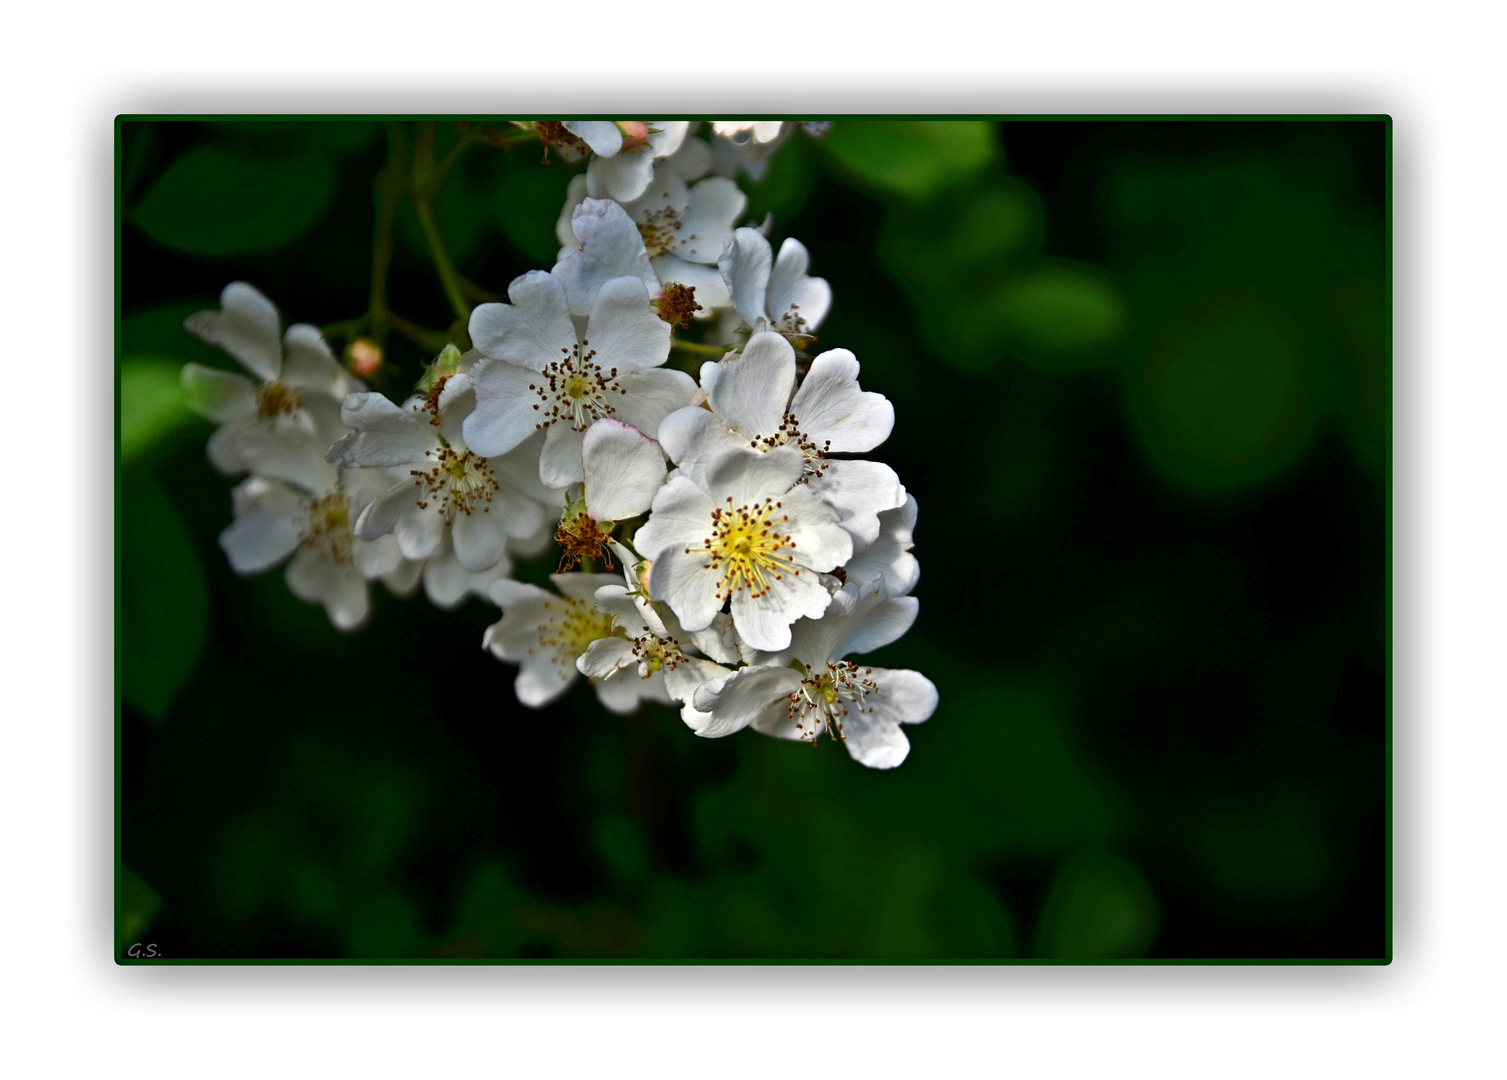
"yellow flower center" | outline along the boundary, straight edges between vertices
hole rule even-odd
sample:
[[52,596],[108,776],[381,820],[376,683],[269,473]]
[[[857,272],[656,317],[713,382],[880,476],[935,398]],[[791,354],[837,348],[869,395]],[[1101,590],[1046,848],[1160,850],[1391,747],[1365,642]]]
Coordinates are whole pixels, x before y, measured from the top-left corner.
[[728,507],[713,510],[711,515],[712,535],[704,539],[704,547],[684,549],[687,554],[698,553],[710,555],[707,568],[722,575],[716,598],[727,602],[738,592],[746,591],[751,599],[757,599],[769,593],[774,581],[782,580],[785,573],[800,574],[791,554],[797,545],[789,534],[779,531],[789,516],[777,514],[783,504],[768,498],[758,504],[734,508],[728,496]]
[[577,658],[584,654],[592,642],[602,638],[614,636],[616,632],[612,616],[599,612],[589,602],[558,596],[546,603],[545,607],[550,613],[549,619],[538,627],[541,647],[553,650],[555,661],[563,672],[574,672]]
[[301,406],[301,401],[296,391],[280,380],[274,380],[259,387],[256,396],[258,417],[269,419],[279,416],[291,414]]
[[301,541],[338,565],[350,562],[352,537],[348,501],[341,492],[334,492],[311,500],[306,505],[307,518],[301,534]]

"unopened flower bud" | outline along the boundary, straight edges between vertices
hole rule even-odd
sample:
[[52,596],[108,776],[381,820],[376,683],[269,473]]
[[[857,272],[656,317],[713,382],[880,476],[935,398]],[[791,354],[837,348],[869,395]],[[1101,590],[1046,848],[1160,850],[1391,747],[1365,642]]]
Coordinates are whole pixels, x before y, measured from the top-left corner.
[[647,123],[643,121],[614,121],[616,125],[622,133],[624,138],[622,150],[635,150],[647,142],[649,130]]
[[358,338],[350,343],[345,350],[345,362],[348,369],[359,378],[370,379],[376,375],[383,363],[383,352],[379,344],[370,338]]

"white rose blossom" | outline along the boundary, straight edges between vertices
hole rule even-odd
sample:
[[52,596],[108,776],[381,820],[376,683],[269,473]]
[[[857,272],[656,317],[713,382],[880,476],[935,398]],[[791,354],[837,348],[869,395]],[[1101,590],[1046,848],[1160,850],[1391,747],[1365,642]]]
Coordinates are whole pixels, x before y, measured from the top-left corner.
[[[701,309],[696,317],[706,319],[731,302],[718,265],[723,247],[746,207],[746,197],[729,178],[711,177],[688,186],[671,159],[656,164],[650,185],[640,197],[620,207],[635,227],[642,247],[659,286],[677,283],[692,287]],[[556,231],[562,244],[561,263],[609,263],[594,248],[621,251],[610,261],[615,264],[597,274],[639,273],[637,250],[613,214],[611,225],[620,231],[615,237],[595,221],[610,212],[593,207],[580,211],[587,201],[585,177],[572,179]]]
[[[567,121],[564,126],[592,146],[593,154],[586,173],[588,192],[593,198],[609,198],[624,204],[638,198],[648,187],[656,161],[673,155],[679,150],[689,131],[690,123],[685,121],[646,121],[647,128],[642,140],[634,138],[624,139],[619,128],[615,147],[611,136],[601,127],[605,122],[581,122]],[[595,126],[589,137],[586,128],[587,123]]]
[[770,329],[789,337],[804,338],[813,335],[831,306],[831,290],[825,279],[810,277],[807,273],[809,257],[805,247],[792,237],[784,241],[776,259],[769,242],[758,230],[742,226],[726,242],[717,262],[733,306],[751,331]]
[[463,423],[476,404],[469,374],[461,372],[442,377],[427,396],[416,396],[400,407],[379,394],[368,392],[348,395],[341,416],[354,431],[329,447],[328,461],[347,467],[395,469],[400,477],[363,511],[354,528],[357,536],[369,540],[392,533],[406,559],[426,560],[437,552],[443,535],[448,533],[455,557],[467,572],[485,572],[505,557],[509,540],[534,536],[559,496],[540,485],[537,463],[541,439],[528,440],[504,455],[484,457],[469,450],[463,435]]
[[394,591],[402,591],[401,579],[408,577],[398,545],[391,536],[368,541],[355,536],[351,527],[359,515],[393,480],[385,470],[341,470],[325,461],[321,442],[305,431],[248,434],[243,450],[255,474],[236,487],[233,502],[235,521],[221,533],[220,542],[237,574],[258,574],[293,554],[284,574],[287,585],[297,598],[324,606],[334,626],[345,631],[358,628],[370,614],[368,580],[395,574]]
[[[611,574],[573,573],[550,575],[560,593],[552,593],[537,586],[510,580],[498,580],[490,586],[491,597],[503,610],[503,619],[487,628],[482,643],[499,659],[521,665],[514,687],[520,703],[537,709],[560,697],[580,675],[576,663],[596,640],[621,636],[612,615],[596,610],[595,595],[600,588],[620,585],[621,578]],[[636,671],[621,671],[591,680],[601,703],[618,714],[633,711],[643,699],[673,705],[661,673],[642,680]]]
[[862,666],[844,658],[851,654],[867,652],[897,640],[910,628],[918,612],[915,598],[888,596],[881,581],[862,586],[849,585],[840,590],[821,619],[803,619],[793,626],[789,648],[756,657],[754,663],[728,676],[704,684],[694,695],[694,707],[707,716],[697,733],[711,738],[726,735],[750,726],[766,735],[814,742],[824,733],[844,742],[851,756],[868,767],[886,769],[900,764],[908,754],[909,742],[900,725],[922,723],[932,715],[939,700],[935,685],[919,672]]
[[887,439],[894,425],[893,405],[880,394],[862,391],[858,383],[859,363],[849,350],[836,349],[818,354],[797,390],[795,352],[786,339],[772,331],[755,334],[741,353],[702,365],[701,382],[708,408],[692,407],[673,412],[662,424],[661,441],[679,468],[699,475],[715,452],[730,445],[765,451],[782,445],[799,449],[805,461],[804,481],[835,510],[857,544],[870,544],[880,535],[878,513],[903,506],[906,493],[893,469],[879,462],[828,458],[829,453],[866,453]]
[[185,364],[181,376],[190,407],[219,426],[206,445],[211,462],[222,472],[233,475],[247,470],[241,446],[247,433],[285,428],[305,431],[328,441],[344,431],[339,416],[341,399],[363,386],[337,363],[316,326],[296,323],[281,334],[279,313],[270,300],[248,283],[232,282],[221,293],[221,309],[200,311],[186,318],[183,328],[198,338],[227,352],[255,378],[194,363]]
[[546,433],[539,464],[540,479],[550,489],[582,481],[581,447],[583,434],[597,418],[615,416],[653,438],[663,417],[692,401],[695,381],[684,372],[661,367],[669,353],[670,327],[653,313],[643,281],[629,276],[610,280],[599,289],[583,332],[579,335],[568,311],[564,286],[553,274],[535,271],[520,276],[509,287],[510,303],[481,304],[472,313],[469,333],[483,357],[470,372],[477,405],[463,423],[464,438],[474,452],[490,457],[503,455],[537,431]]
[[[926,721],[938,705],[935,685],[914,671],[864,667],[846,658],[897,641],[917,618],[916,502],[886,463],[859,459],[889,438],[896,417],[889,400],[859,386],[859,360],[845,348],[807,355],[832,301],[827,281],[809,276],[806,248],[787,238],[776,256],[762,229],[735,227],[748,201],[730,179],[705,172],[759,171],[794,127],[790,121],[716,121],[706,142],[684,121],[540,121],[531,126],[565,157],[590,156],[586,175],[574,178],[557,229],[562,246],[556,266],[514,278],[505,303],[482,303],[470,312],[471,353],[448,346],[401,405],[370,391],[341,367],[314,326],[282,328],[276,307],[248,284],[231,283],[216,309],[191,315],[184,328],[238,359],[253,378],[191,364],[182,373],[193,407],[220,425],[210,440],[209,457],[222,471],[253,473],[233,491],[235,518],[220,541],[237,573],[257,573],[288,559],[285,577],[296,597],[323,605],[337,628],[356,629],[370,614],[369,581],[379,579],[401,596],[423,588],[433,604],[449,611],[475,595],[499,604],[503,615],[484,632],[483,647],[519,668],[514,687],[520,703],[539,709],[586,676],[606,709],[627,714],[646,702],[678,706],[684,723],[700,736],[719,737],[749,727],[771,736],[815,742],[824,731],[870,768],[898,766],[910,749],[902,726]],[[702,341],[747,340],[692,376],[666,366],[674,330],[692,316],[715,319]],[[551,590],[512,580],[515,560],[543,557],[554,540],[561,562]]]
[[834,510],[800,482],[806,462],[797,448],[785,446],[762,452],[736,447],[716,451],[704,468],[693,474],[678,469],[655,497],[649,519],[633,538],[636,549],[650,562],[649,594],[668,603],[687,631],[707,628],[724,605],[730,603],[733,622],[741,638],[754,649],[775,650],[788,646],[791,622],[800,617],[819,617],[832,598],[818,576],[843,564],[852,554],[852,542]]

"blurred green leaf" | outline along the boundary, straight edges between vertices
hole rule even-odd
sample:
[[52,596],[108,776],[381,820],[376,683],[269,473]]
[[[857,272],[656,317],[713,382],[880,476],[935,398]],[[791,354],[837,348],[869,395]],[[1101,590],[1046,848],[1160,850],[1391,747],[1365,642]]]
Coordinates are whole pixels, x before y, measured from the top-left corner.
[[418,928],[416,914],[410,900],[394,890],[388,889],[374,894],[359,905],[352,918],[348,934],[348,949],[351,956],[361,958],[410,958],[424,956],[430,951]]
[[139,469],[123,474],[120,494],[121,576],[121,644],[120,679],[122,695],[159,721],[196,664],[208,626],[208,599],[203,573],[183,522],[155,480]]
[[218,307],[218,299],[208,295],[202,300],[169,303],[138,309],[124,316],[120,323],[120,349],[123,355],[148,354],[157,357],[177,357],[180,364],[190,360],[231,370],[243,370],[222,351],[210,346],[183,329],[184,320],[195,312]]
[[835,164],[857,182],[883,194],[920,201],[972,177],[999,157],[1002,149],[997,125],[985,120],[876,120],[848,119],[836,121],[820,144]]
[[1000,330],[1024,357],[1048,368],[1097,360],[1109,354],[1126,334],[1129,317],[1127,306],[1117,287],[1106,274],[1091,267],[1061,262],[1041,262],[999,283],[989,300]]
[[181,381],[182,362],[141,356],[129,356],[122,361],[120,376],[120,450],[122,466],[129,466],[165,439],[195,419],[187,407],[187,397]]
[[1139,436],[1160,472],[1179,486],[1208,490],[1252,484],[1268,479],[1300,456],[1317,411],[1312,374],[1300,328],[1276,306],[1256,296],[1237,296],[1215,301],[1180,318],[1133,364],[1130,374],[1131,402]]
[[327,157],[307,152],[281,157],[263,156],[215,142],[191,148],[168,165],[127,217],[158,243],[191,254],[216,257],[275,250],[298,238],[322,217],[335,191],[335,169]]
[[1038,933],[1037,954],[1049,958],[1100,959],[1134,958],[1145,954],[1154,939],[1158,922],[1158,907],[1154,894],[1138,871],[1126,861],[1103,851],[1091,849],[1073,858],[1061,870],[1048,893]]
[[117,920],[117,951],[122,954],[133,945],[141,942],[141,936],[150,926],[161,906],[161,897],[132,871],[123,867],[119,871],[120,875]]

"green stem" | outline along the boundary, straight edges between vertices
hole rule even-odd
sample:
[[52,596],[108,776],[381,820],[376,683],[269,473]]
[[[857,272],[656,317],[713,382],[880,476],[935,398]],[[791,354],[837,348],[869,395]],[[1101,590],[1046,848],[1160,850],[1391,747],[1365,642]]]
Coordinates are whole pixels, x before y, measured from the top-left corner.
[[431,202],[414,195],[414,208],[429,247],[446,298],[459,319],[463,321],[469,320],[471,308],[460,282],[460,278],[439,230]]
[[369,313],[372,331],[381,345],[391,320],[386,297],[389,270],[393,252],[393,225],[398,204],[405,192],[408,173],[407,152],[399,129],[393,123],[390,133],[390,151],[388,159],[377,173],[373,184],[376,207],[376,225],[374,233]]
[[[416,214],[427,243],[446,298],[462,323],[469,320],[470,307],[461,284],[461,278],[445,243],[434,213],[433,204],[443,184],[448,165],[435,166],[435,126],[433,122],[425,122],[420,125],[413,152],[411,196]],[[453,153],[445,160],[452,163]]]
[[695,342],[686,342],[678,340],[672,341],[672,349],[699,355],[714,356],[720,359],[731,351],[731,347],[711,345]]

